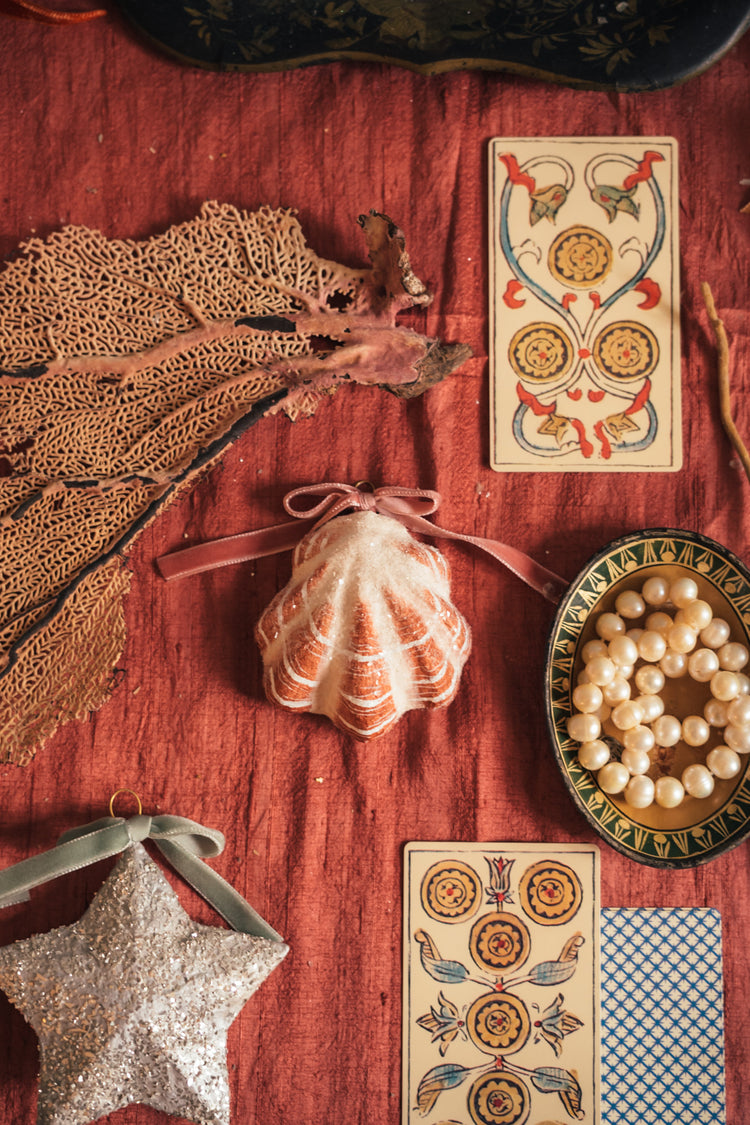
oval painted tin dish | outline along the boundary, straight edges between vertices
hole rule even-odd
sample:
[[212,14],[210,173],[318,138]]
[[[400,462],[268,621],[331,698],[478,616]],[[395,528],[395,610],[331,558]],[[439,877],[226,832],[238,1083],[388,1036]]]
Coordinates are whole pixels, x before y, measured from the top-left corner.
[[[647,529],[610,542],[583,568],[560,603],[548,641],[545,677],[545,702],[548,725],[556,758],[574,802],[608,844],[633,860],[649,865],[676,868],[703,864],[738,844],[750,834],[750,755],[743,755],[740,773],[730,781],[717,781],[712,796],[701,800],[687,797],[676,809],[665,810],[656,805],[642,810],[629,807],[621,796],[609,796],[600,789],[593,775],[578,763],[579,744],[568,736],[566,723],[572,712],[571,693],[583,664],[581,653],[586,642],[595,636],[595,622],[600,613],[611,610],[618,595],[625,589],[639,590],[647,578],[660,573],[670,581],[683,576],[693,577],[699,586],[699,597],[710,603],[715,615],[725,618],[731,626],[732,638],[750,648],[750,571],[736,556],[719,544],[699,534],[683,530]],[[685,679],[691,690],[703,688]]]

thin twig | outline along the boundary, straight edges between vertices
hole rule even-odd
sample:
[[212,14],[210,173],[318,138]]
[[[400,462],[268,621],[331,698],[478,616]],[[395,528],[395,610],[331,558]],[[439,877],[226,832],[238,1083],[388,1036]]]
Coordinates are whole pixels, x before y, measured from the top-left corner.
[[721,420],[724,428],[741,461],[746,474],[750,481],[750,455],[736,427],[731,413],[729,363],[729,347],[724,325],[717,313],[710,286],[705,281],[701,287],[705,305],[716,339],[718,366],[719,400]]

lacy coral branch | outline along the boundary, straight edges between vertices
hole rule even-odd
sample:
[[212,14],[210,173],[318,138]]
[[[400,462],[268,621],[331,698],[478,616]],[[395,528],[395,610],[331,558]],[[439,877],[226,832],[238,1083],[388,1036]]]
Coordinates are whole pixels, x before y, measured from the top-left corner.
[[359,217],[372,267],[358,271],[321,258],[308,247],[293,211],[265,209],[252,213],[208,202],[196,218],[142,243],[110,240],[85,228],[65,228],[44,241],[34,239],[0,275],[0,572],[0,760],[25,763],[62,721],[83,717],[108,697],[125,635],[122,601],[128,585],[122,556],[143,528],[250,426],[278,409],[296,418],[313,413],[321,400],[345,382],[384,387],[406,398],[420,393],[458,367],[471,352],[464,345],[445,345],[396,323],[398,314],[410,306],[429,304],[430,295],[411,269],[403,234],[388,217],[374,212]]

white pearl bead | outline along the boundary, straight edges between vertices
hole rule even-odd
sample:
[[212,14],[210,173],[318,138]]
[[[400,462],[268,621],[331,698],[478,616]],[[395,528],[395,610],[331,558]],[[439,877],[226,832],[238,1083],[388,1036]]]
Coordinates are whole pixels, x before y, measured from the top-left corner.
[[699,592],[697,584],[694,580],[688,577],[684,577],[677,580],[670,586],[669,593],[669,598],[672,603],[679,608],[683,608],[696,600]]
[[607,643],[600,638],[588,642],[583,646],[582,653],[582,658],[585,664],[598,656],[602,656],[606,657],[608,649]]
[[679,720],[674,716],[664,714],[652,724],[652,730],[658,745],[666,748],[674,746],[680,739],[682,731],[682,725]]
[[661,669],[655,665],[645,664],[638,669],[635,674],[635,684],[639,691],[646,695],[655,695],[663,689],[665,682],[665,676]]
[[610,750],[606,743],[601,740],[597,739],[582,744],[579,749],[578,754],[578,761],[584,769],[594,771],[598,770],[610,760]]
[[736,674],[740,687],[740,694],[750,694],[750,677],[741,672],[736,673]]
[[633,666],[638,659],[639,654],[638,649],[635,643],[624,635],[619,635],[610,641],[608,647],[608,656],[618,667],[627,666]]
[[600,615],[596,621],[595,626],[596,632],[603,640],[610,641],[616,636],[625,633],[626,626],[622,618],[617,614],[604,612]]
[[684,789],[682,783],[676,778],[670,776],[666,776],[658,779],[655,784],[655,799],[657,804],[664,808],[674,808],[680,805],[684,797]]
[[614,708],[611,715],[611,720],[616,727],[622,731],[629,730],[639,725],[643,719],[643,711],[640,705],[631,700],[627,700]]
[[642,597],[634,590],[625,590],[619,594],[615,602],[615,608],[618,614],[624,618],[629,619],[635,619],[643,615],[645,611],[645,603]]
[[669,646],[672,650],[684,654],[691,652],[694,648],[697,640],[697,633],[687,625],[673,624],[666,634],[666,639]]
[[[671,582],[658,573],[645,581],[640,593],[632,588],[619,591],[612,608],[593,620],[596,638],[587,642],[581,650],[583,667],[571,696],[575,710],[566,723],[569,738],[578,743],[578,760],[582,768],[593,771],[603,792],[622,795],[631,808],[646,808],[654,802],[665,809],[678,807],[686,793],[698,799],[711,795],[715,778],[732,779],[743,770],[742,754],[750,756],[750,676],[741,672],[750,659],[749,647],[732,640],[730,627],[699,594],[699,584],[682,569],[683,577]],[[691,747],[708,747],[712,727],[721,730],[722,744],[709,751],[704,764],[696,763],[684,769],[682,778],[663,776],[654,783],[648,776],[654,747],[659,755],[679,743]],[[664,686],[688,673],[696,685],[706,684],[712,697],[703,705],[708,689],[693,687],[694,707],[703,707],[703,714],[690,714],[681,720],[665,712]],[[617,734],[623,745],[621,761],[612,761],[609,740],[602,735],[602,723],[608,723],[606,730]],[[690,701],[689,682],[678,698]],[[672,706],[680,706],[675,695]]]
[[597,656],[586,665],[586,669],[591,682],[601,687],[612,682],[616,675],[617,670],[615,665],[608,657],[602,656]]
[[743,645],[737,642],[731,642],[721,646],[718,651],[718,657],[721,668],[735,672],[739,672],[748,662],[748,649]]
[[727,622],[721,618],[715,617],[708,626],[701,630],[700,637],[702,644],[707,647],[717,649],[727,642],[730,636],[730,628]]
[[696,715],[690,715],[683,720],[682,725],[682,738],[685,743],[692,747],[702,746],[707,742],[710,735],[710,727],[703,717]]
[[623,734],[623,743],[627,750],[642,752],[647,754],[655,746],[655,737],[651,729],[644,725],[638,725],[628,729]]
[[659,662],[659,666],[666,676],[671,679],[675,679],[685,675],[688,668],[688,657],[683,653],[668,649]]
[[723,670],[718,672],[711,678],[710,685],[711,694],[717,699],[728,702],[737,697],[740,693],[739,689],[740,685],[736,673]]
[[710,605],[705,600],[697,599],[680,611],[683,621],[692,628],[699,632],[705,628],[711,623],[713,616],[713,612]]
[[739,755],[729,747],[721,745],[716,747],[707,754],[706,765],[713,775],[724,780],[731,779],[739,773],[742,764]]
[[704,716],[709,724],[713,727],[721,728],[726,726],[728,722],[728,703],[712,698],[706,702],[704,709]]
[[719,669],[719,657],[713,649],[703,647],[698,649],[691,653],[688,662],[688,673],[694,681],[703,683],[708,682]]
[[750,727],[746,726],[735,726],[730,724],[724,730],[724,740],[727,746],[739,754],[746,754],[750,753]]
[[631,687],[627,680],[618,675],[613,681],[602,688],[603,697],[605,701],[611,708],[631,698]]
[[631,776],[625,766],[620,762],[609,762],[600,769],[597,775],[597,781],[601,789],[607,794],[614,795],[622,792],[625,788]]
[[651,766],[651,760],[647,751],[626,747],[622,752],[621,758],[622,762],[629,771],[631,775],[645,774]]
[[648,631],[653,631],[665,635],[668,630],[671,629],[674,623],[672,618],[668,613],[659,611],[651,614],[646,619],[646,627]]
[[572,699],[573,705],[578,712],[591,713],[595,712],[602,706],[603,698],[601,689],[595,684],[589,683],[578,685],[574,690],[572,694]]
[[682,774],[682,784],[686,792],[693,797],[700,799],[707,798],[714,790],[714,779],[711,773],[704,765],[696,763],[687,767]]
[[595,715],[579,713],[571,716],[567,721],[567,731],[570,738],[575,741],[582,743],[592,741],[598,738],[601,732],[601,723]]
[[667,647],[666,641],[662,634],[654,630],[646,630],[637,643],[639,655],[643,660],[652,663],[658,662],[665,654]]
[[729,723],[736,726],[750,725],[750,698],[745,695],[741,695],[730,703],[727,708],[727,718]]
[[655,576],[646,580],[642,588],[642,597],[649,605],[660,605],[667,601],[669,593],[669,586],[665,579],[659,576]]
[[636,697],[636,701],[642,708],[644,717],[643,723],[652,723],[664,713],[665,707],[664,702],[661,696],[657,694],[644,694]]
[[655,786],[653,781],[646,776],[641,775],[632,777],[625,790],[625,799],[628,805],[637,809],[643,809],[648,807],[653,803],[655,791]]

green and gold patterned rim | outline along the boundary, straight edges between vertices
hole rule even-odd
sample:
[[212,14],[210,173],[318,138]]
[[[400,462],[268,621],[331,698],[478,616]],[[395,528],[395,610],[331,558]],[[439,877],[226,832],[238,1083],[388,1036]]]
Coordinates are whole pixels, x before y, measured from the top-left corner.
[[548,641],[545,677],[545,701],[548,726],[558,764],[575,803],[608,844],[632,859],[648,865],[664,867],[688,867],[706,862],[742,842],[750,832],[750,760],[721,796],[721,803],[695,802],[693,807],[701,818],[687,824],[671,812],[630,810],[622,801],[602,793],[590,772],[580,766],[577,759],[578,745],[567,736],[566,721],[571,713],[571,687],[578,654],[591,629],[592,616],[610,607],[614,591],[635,575],[638,585],[654,567],[674,566],[694,571],[697,580],[734,614],[734,628],[750,648],[750,571],[728,549],[697,533],[670,529],[648,529],[611,542],[588,563],[574,581],[559,606]]

